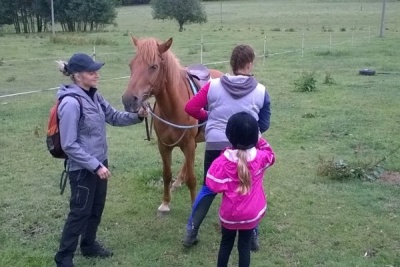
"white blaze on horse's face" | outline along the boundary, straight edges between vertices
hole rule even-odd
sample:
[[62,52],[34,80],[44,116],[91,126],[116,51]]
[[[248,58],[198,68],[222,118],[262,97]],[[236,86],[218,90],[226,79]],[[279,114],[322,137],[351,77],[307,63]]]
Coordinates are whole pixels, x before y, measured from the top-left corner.
[[122,97],[122,101],[126,111],[137,112],[146,100],[150,97],[158,94],[163,90],[164,86],[160,73],[164,71],[163,64],[163,58],[164,54],[170,47],[172,43],[172,38],[167,41],[167,42],[159,44],[152,39],[141,39],[139,40],[132,36],[133,43],[136,48],[136,54],[129,64],[130,70],[130,77],[127,89]]

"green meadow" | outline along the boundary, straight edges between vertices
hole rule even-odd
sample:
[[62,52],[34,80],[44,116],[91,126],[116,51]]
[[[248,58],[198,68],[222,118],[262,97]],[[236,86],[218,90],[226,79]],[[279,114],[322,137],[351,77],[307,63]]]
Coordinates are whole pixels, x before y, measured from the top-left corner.
[[[56,70],[55,60],[67,60],[75,52],[85,52],[106,63],[100,74],[99,90],[114,107],[122,110],[121,97],[127,85],[129,73],[128,63],[134,54],[130,34],[139,37],[151,36],[163,40],[173,37],[172,50],[184,65],[200,62],[229,73],[229,59],[232,48],[239,43],[249,43],[257,53],[255,77],[268,88],[272,105],[271,128],[264,134],[276,152],[277,162],[265,175],[265,185],[270,209],[260,226],[260,251],[252,254],[251,266],[259,267],[280,266],[320,266],[400,267],[400,187],[396,181],[389,183],[380,179],[369,181],[354,179],[339,181],[318,175],[322,159],[371,163],[379,161],[386,172],[400,173],[398,146],[400,127],[399,95],[400,73],[400,1],[387,1],[384,37],[379,37],[382,7],[382,1],[361,1],[285,0],[249,1],[204,2],[208,18],[205,24],[185,25],[184,32],[178,32],[177,21],[153,21],[150,6],[119,7],[116,23],[97,33],[69,33],[16,35],[5,26],[0,34],[0,267],[54,266],[53,259],[68,210],[69,185],[64,194],[60,196],[59,179],[63,167],[61,160],[52,159],[44,143],[49,110],[55,100],[56,89],[60,84],[70,82]],[[156,215],[162,196],[162,170],[154,133],[151,141],[146,140],[145,128],[144,124],[121,128],[108,127],[109,158],[112,177],[109,182],[107,202],[98,234],[100,240],[115,252],[111,259],[95,260],[83,258],[78,249],[75,259],[76,266],[172,267],[215,266],[220,240],[218,213],[220,197],[216,198],[200,230],[198,246],[186,250],[181,244],[191,206],[189,192],[185,186],[173,193],[170,214],[163,217]],[[296,91],[295,83],[305,72],[313,73],[317,91],[306,93]],[[199,144],[196,153],[196,174],[199,188],[202,182],[204,144]],[[173,156],[173,170],[177,175],[183,156],[175,149]],[[359,75],[359,69],[374,69],[378,73],[373,76]],[[235,247],[231,256],[230,266],[237,266],[238,255]],[[331,82],[324,83],[328,76]]]

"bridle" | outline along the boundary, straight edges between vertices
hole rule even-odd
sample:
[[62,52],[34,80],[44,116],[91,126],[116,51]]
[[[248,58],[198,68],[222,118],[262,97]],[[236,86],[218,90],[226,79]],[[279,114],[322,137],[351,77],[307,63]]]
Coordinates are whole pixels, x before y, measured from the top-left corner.
[[[151,107],[149,102],[147,102],[148,99],[154,96],[154,88],[157,88],[157,83],[160,79],[159,80],[160,75],[164,72],[165,66],[165,62],[161,54],[158,56],[161,58],[160,71],[154,82],[150,83],[150,88],[149,92],[145,93],[142,97],[146,98],[146,102],[142,102],[142,107],[147,109],[147,111],[151,114],[152,118],[155,118],[160,121],[167,125],[178,129],[182,129],[184,131],[181,135],[178,139],[178,140],[171,144],[167,144],[164,142],[159,138],[158,138],[161,143],[166,146],[172,147],[176,145],[182,140],[186,133],[188,129],[198,128],[201,127],[206,124],[206,121],[196,125],[181,125],[175,124],[164,119],[157,115]],[[149,132],[146,128],[148,137],[147,139],[150,140]],[[146,122],[146,126],[148,125],[147,120],[147,118],[145,118]],[[190,93],[188,89],[188,94],[190,99]]]

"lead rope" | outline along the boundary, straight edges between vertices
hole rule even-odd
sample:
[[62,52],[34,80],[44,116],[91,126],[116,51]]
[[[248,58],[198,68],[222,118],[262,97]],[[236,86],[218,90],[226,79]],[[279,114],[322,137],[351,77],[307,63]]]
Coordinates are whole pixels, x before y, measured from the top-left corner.
[[200,127],[206,124],[207,121],[202,122],[202,123],[195,125],[178,125],[167,121],[158,116],[152,111],[149,103],[147,103],[148,112],[154,117],[164,123],[170,126],[180,129],[190,129]]

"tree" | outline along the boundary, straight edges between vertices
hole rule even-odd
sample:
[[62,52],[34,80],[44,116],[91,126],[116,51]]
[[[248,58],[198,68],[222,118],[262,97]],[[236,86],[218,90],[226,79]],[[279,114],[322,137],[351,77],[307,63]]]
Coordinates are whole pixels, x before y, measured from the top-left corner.
[[54,0],[54,9],[56,22],[60,23],[63,30],[71,32],[78,31],[89,31],[97,30],[104,27],[105,25],[113,23],[117,15],[115,8],[115,2],[108,0],[89,0],[85,1],[79,0]]
[[200,23],[207,22],[207,17],[205,12],[204,7],[199,0],[151,0],[150,4],[153,10],[152,13],[153,19],[158,19],[165,20],[163,19],[177,20],[179,27],[179,31],[182,32],[183,30],[183,25],[189,23]]
[[0,26],[5,25],[10,25],[14,23],[14,17],[15,13],[13,10],[14,5],[13,7],[14,2],[10,0],[0,1]]

